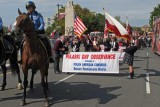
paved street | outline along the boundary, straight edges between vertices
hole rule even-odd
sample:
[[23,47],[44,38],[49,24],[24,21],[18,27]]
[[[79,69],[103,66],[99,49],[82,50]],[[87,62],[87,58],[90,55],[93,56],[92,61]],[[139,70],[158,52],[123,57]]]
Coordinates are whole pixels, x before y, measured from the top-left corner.
[[[124,65],[120,67],[120,74],[69,74],[71,75],[65,74],[55,74],[53,71],[53,65],[50,65],[49,74],[49,89],[48,93],[51,107],[159,107],[160,103],[160,57],[152,53],[150,48],[149,51],[149,68],[147,72],[146,66],[147,62],[146,58],[146,54],[147,50],[143,49],[136,52],[134,64],[135,72],[136,76],[133,80],[127,78],[128,74],[128,66]],[[17,78],[13,76],[9,73],[7,76],[7,81],[8,83],[5,91],[0,92],[0,107],[19,107],[20,101],[22,97],[22,90],[17,90]],[[27,104],[25,107],[44,107],[43,98],[43,93],[42,88],[40,84],[40,73],[38,72],[35,77],[34,90],[33,92],[28,89],[27,94],[28,94],[27,99]],[[2,81],[2,75],[0,75],[0,81]],[[149,72],[149,75],[146,73]]]

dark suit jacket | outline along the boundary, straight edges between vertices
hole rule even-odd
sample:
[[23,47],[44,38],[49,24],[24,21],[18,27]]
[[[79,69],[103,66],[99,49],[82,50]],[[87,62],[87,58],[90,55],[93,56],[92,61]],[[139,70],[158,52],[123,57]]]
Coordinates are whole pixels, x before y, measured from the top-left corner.
[[136,46],[132,46],[130,47],[125,49],[124,52],[128,53],[129,55],[134,56],[134,53],[137,51],[138,47]]
[[105,51],[110,51],[111,47],[110,41],[107,39],[107,40],[103,42],[105,43],[103,43],[105,47]]
[[117,41],[115,44],[115,48],[113,48],[113,51],[118,51],[119,47],[119,45]]
[[[71,47],[73,48],[76,44],[76,50],[75,48],[76,51],[74,52],[79,52],[80,48],[80,42],[74,43],[72,41]],[[73,50],[72,49],[72,51],[73,51]]]
[[61,55],[62,53],[62,51],[58,49],[63,48],[63,42],[62,44],[61,40],[57,40],[54,46],[53,51],[54,49],[55,54]]

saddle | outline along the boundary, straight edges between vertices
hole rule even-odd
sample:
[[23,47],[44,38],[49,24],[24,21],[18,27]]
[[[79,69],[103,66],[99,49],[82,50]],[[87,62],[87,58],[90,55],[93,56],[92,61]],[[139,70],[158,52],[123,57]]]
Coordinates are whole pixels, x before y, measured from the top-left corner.
[[[48,52],[47,45],[45,37],[45,34],[38,34],[37,37],[38,35],[38,39],[40,43],[43,47],[45,51],[47,56],[49,56]],[[24,45],[25,43],[25,38],[23,41],[24,43],[22,43],[23,46],[26,46]]]
[[14,48],[11,44],[7,39],[3,38],[2,41],[3,47],[4,45],[5,53],[13,53],[14,49]]

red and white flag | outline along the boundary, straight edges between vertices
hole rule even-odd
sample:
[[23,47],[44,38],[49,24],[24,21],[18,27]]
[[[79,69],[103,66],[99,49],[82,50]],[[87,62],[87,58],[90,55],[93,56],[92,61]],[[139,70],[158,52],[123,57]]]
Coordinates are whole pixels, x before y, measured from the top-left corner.
[[58,19],[62,19],[67,15],[64,13],[59,13],[58,18]]
[[128,18],[126,15],[127,20],[126,25],[126,29],[129,35],[132,35],[132,29],[129,23]]
[[80,37],[87,29],[83,22],[80,18],[81,17],[79,17],[76,15],[75,14],[74,21],[74,31],[75,35],[79,36]]
[[105,13],[105,18],[107,27],[109,31],[113,32],[116,36],[128,39],[130,42],[131,38],[128,33],[126,29],[113,17],[106,12]]
[[104,34],[104,38],[107,37],[108,31],[107,25],[105,23]]
[[12,23],[8,28],[8,32],[11,32],[12,30]]

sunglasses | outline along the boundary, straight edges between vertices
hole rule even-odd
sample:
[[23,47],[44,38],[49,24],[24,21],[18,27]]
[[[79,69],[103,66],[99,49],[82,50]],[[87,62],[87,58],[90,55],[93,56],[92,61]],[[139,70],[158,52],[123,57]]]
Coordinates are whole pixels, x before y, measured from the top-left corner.
[[27,6],[26,9],[28,10],[33,7],[30,6]]

